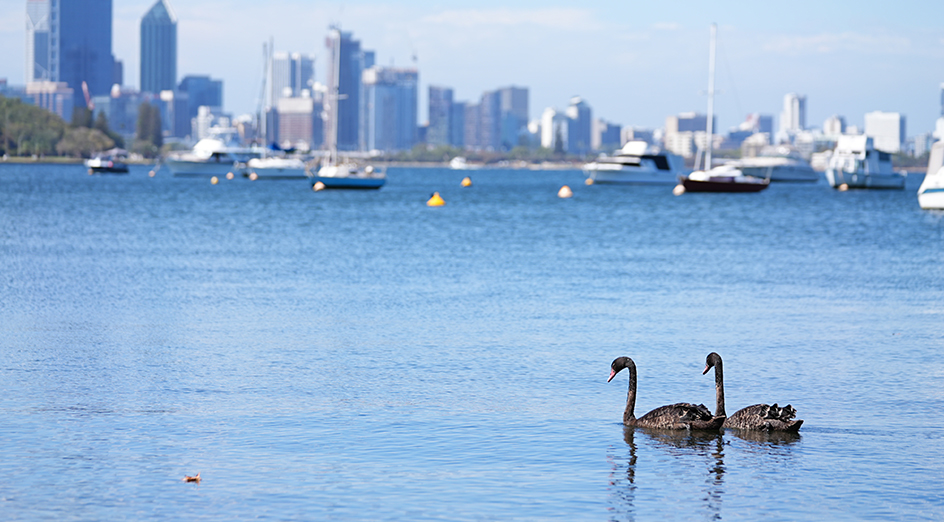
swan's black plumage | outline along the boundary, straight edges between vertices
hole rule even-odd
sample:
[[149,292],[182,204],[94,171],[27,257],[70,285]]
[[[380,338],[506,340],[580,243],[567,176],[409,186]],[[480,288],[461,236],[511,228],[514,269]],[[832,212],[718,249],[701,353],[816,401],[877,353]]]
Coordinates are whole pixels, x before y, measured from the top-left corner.
[[629,387],[626,406],[623,417],[623,423],[627,426],[632,426],[661,429],[716,430],[721,427],[725,417],[713,416],[706,406],[687,403],[680,403],[659,407],[649,412],[637,419],[634,414],[637,374],[634,361],[628,357],[619,357],[611,363],[611,372],[607,382],[612,380],[616,374],[625,369],[629,369]]
[[[779,407],[776,403],[772,405],[757,404],[741,409],[724,421],[723,427],[746,430],[797,432],[804,420],[794,420],[797,411],[790,405]],[[716,415],[725,415],[723,381],[723,363],[719,354],[712,352],[706,358],[706,365],[703,374],[714,368],[715,372],[716,396]]]

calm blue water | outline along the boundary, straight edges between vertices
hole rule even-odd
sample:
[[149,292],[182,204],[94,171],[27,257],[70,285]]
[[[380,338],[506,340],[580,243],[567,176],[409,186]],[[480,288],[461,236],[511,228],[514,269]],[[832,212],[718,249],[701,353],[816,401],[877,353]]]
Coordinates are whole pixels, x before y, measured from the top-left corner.
[[[942,520],[944,511],[944,215],[920,211],[915,194],[921,176],[913,176],[906,191],[840,193],[818,185],[776,185],[760,195],[672,195],[669,187],[585,187],[579,172],[475,171],[471,189],[458,186],[463,173],[432,169],[390,169],[388,185],[379,192],[312,192],[304,181],[220,181],[147,176],[142,166],[127,176],[87,176],[81,166],[0,166],[0,517],[4,520],[719,520]],[[623,429],[626,375],[606,384],[611,360],[629,354],[640,368],[637,413],[680,400],[714,406],[713,379],[700,373],[710,350],[724,356],[728,412],[759,402],[792,403],[805,421],[799,438],[748,439],[733,434],[690,437]],[[435,189],[447,206],[429,209],[424,202]],[[576,192],[570,201],[555,196],[565,182]],[[200,485],[180,480],[199,471]]]

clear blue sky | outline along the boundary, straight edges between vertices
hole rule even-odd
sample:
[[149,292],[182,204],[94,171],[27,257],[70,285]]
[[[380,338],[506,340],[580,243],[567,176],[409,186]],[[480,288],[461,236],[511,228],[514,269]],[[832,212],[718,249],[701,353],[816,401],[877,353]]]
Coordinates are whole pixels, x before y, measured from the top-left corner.
[[[316,55],[316,80],[325,80],[324,39],[329,23],[338,23],[376,53],[379,65],[411,65],[415,53],[421,81],[421,105],[428,84],[452,86],[459,100],[476,100],[483,91],[509,85],[529,87],[532,119],[548,106],[565,107],[570,96],[581,95],[592,105],[595,116],[628,126],[661,127],[667,115],[706,109],[709,24],[719,24],[718,95],[716,106],[722,131],[738,123],[751,111],[779,116],[784,93],[795,92],[808,96],[808,126],[820,126],[830,114],[844,115],[850,124],[862,125],[864,113],[877,110],[905,113],[909,135],[931,130],[940,112],[941,85],[944,80],[944,1],[754,2],[517,1],[510,7],[500,1],[410,2],[271,0],[169,0],[178,15],[178,74],[209,74],[225,81],[225,109],[237,114],[255,111],[262,79],[262,43],[273,36],[276,49]],[[125,85],[139,84],[139,22],[154,0],[114,0],[114,53],[125,63]],[[21,84],[24,76],[25,0],[0,0],[0,76]]]

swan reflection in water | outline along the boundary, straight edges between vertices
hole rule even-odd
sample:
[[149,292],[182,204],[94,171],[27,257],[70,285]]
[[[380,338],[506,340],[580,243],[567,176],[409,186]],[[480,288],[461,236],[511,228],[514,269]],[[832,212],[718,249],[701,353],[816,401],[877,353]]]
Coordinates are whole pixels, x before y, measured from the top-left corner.
[[[609,456],[611,469],[609,485],[614,501],[610,509],[610,520],[635,520],[637,493],[640,487],[637,476],[638,453],[640,444],[646,449],[664,450],[662,455],[652,454],[650,464],[657,464],[665,454],[682,462],[687,467],[693,457],[702,457],[705,464],[704,487],[697,501],[705,506],[705,518],[712,520],[721,520],[721,513],[725,468],[724,459],[724,442],[720,432],[709,432],[649,429],[624,427],[624,440],[628,449],[628,455],[623,459],[616,455]],[[652,488],[661,488],[660,484],[651,484]],[[668,470],[657,475],[673,473]]]

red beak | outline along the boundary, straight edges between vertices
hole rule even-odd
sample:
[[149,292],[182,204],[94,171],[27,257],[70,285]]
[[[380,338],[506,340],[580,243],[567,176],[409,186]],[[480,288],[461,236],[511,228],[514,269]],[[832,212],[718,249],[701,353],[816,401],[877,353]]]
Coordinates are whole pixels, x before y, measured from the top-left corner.
[[617,372],[611,369],[610,375],[609,376],[607,380],[607,382],[609,382],[613,379]]
[[710,366],[706,364],[706,366],[703,372],[703,375],[707,373],[710,369],[711,368]]

